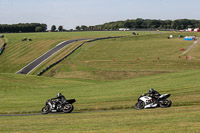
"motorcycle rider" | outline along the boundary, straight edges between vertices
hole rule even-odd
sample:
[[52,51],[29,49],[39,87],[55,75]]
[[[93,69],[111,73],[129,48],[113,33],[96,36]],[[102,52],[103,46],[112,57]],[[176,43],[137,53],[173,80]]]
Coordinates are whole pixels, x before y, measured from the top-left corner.
[[152,99],[153,101],[151,102],[156,103],[157,103],[157,101],[159,97],[160,96],[161,96],[159,92],[156,91],[152,88],[151,88],[148,90],[150,91],[142,95],[144,96],[148,95],[149,93],[149,95]]
[[58,93],[56,97],[51,99],[52,100],[56,100],[56,107],[58,104],[62,104],[61,105],[66,102],[66,100],[65,96],[60,93]]

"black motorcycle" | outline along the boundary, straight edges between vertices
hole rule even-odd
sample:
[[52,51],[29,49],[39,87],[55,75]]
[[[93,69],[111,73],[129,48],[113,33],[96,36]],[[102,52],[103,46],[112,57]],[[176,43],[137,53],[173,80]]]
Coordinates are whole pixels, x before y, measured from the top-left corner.
[[61,102],[57,100],[50,99],[46,101],[46,103],[45,107],[42,108],[41,113],[43,114],[47,114],[51,112],[53,113],[58,112],[71,113],[73,111],[74,107],[72,104],[77,101],[75,99],[71,99],[67,100],[66,101],[65,103],[61,103]]

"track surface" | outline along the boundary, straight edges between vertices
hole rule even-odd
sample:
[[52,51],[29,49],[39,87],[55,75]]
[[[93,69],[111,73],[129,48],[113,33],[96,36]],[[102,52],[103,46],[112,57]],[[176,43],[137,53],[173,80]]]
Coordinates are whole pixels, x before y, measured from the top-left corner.
[[66,46],[74,42],[79,41],[88,40],[90,39],[74,39],[76,40],[71,40],[63,42],[58,45],[47,52],[38,58],[36,59],[32,62],[27,65],[23,68],[17,72],[15,73],[18,74],[28,74],[33,70],[39,65],[49,58],[50,57]]
[[[55,113],[43,114],[39,113],[31,114],[0,114],[0,117],[5,116],[30,116],[45,115],[56,115],[67,114],[71,114],[69,113],[65,113],[59,112],[61,113]],[[95,112],[93,113],[98,112],[112,112],[116,111],[129,110],[134,110],[132,109],[117,109],[115,110],[104,110],[90,111],[76,112],[71,112],[74,113],[92,113]]]

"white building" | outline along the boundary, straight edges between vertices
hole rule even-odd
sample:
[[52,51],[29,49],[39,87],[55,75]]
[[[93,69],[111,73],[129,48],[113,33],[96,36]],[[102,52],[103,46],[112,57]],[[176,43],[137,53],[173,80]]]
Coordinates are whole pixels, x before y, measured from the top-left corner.
[[119,28],[119,31],[130,31],[130,28]]
[[200,32],[200,28],[196,28],[195,27],[194,32]]
[[186,31],[192,32],[193,30],[193,28],[188,28],[188,30]]

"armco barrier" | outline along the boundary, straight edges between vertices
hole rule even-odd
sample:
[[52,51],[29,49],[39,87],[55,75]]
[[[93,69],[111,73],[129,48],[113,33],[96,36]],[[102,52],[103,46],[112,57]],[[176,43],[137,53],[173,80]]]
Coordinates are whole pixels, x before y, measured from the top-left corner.
[[73,53],[78,49],[84,44],[88,42],[92,42],[100,40],[110,39],[114,38],[118,38],[127,37],[125,36],[119,36],[115,37],[111,37],[97,38],[87,41],[84,42],[72,51],[68,54],[59,60],[50,65],[38,73],[37,76],[40,76],[49,69],[56,65],[62,61]]
[[4,43],[0,50],[0,56],[2,54],[5,48],[6,44],[7,43]]

